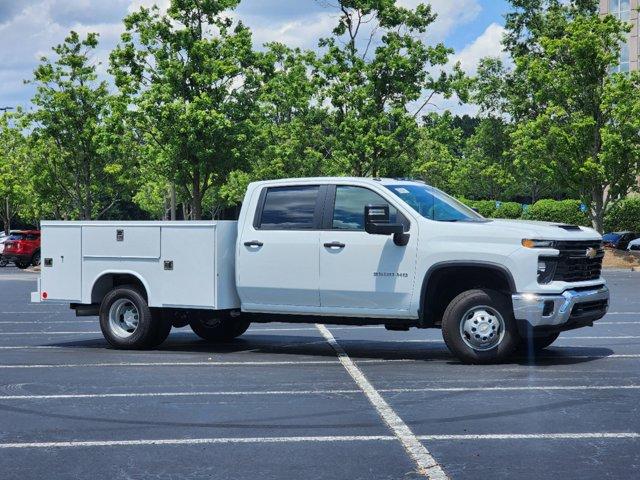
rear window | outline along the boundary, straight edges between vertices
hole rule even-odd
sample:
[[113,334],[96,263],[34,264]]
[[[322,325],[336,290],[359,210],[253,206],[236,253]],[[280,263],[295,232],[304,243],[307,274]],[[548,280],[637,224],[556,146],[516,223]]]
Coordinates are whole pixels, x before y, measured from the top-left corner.
[[13,241],[24,240],[26,237],[26,235],[21,233],[15,233],[13,234],[12,234],[8,237],[7,241]]
[[270,229],[310,229],[314,227],[314,223],[319,186],[296,186],[292,187],[278,187],[268,188],[264,201],[264,205],[261,214],[259,228]]

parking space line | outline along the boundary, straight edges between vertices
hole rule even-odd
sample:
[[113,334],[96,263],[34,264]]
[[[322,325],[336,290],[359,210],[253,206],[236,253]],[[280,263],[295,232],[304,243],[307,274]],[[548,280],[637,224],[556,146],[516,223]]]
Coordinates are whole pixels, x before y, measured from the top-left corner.
[[57,320],[46,320],[30,321],[32,320],[26,321],[0,321],[0,324],[44,324],[42,325],[51,324],[57,324],[80,323],[98,323],[98,319],[92,320],[78,320],[72,319],[70,320],[63,320],[65,321]]
[[[171,366],[266,366],[293,365],[339,365],[342,363],[338,360],[297,360],[295,361],[222,361],[178,362],[127,362],[72,364],[4,364],[0,365],[0,369],[26,369],[49,368],[83,368],[106,367],[148,367]],[[369,359],[359,361],[359,363],[369,363],[367,364],[402,362],[412,362],[415,360],[407,359]]]
[[323,395],[360,394],[363,392],[358,389],[325,389],[323,390],[288,390],[254,391],[235,391],[183,392],[146,392],[79,394],[28,395],[4,395],[0,396],[0,400],[4,401],[19,400],[57,400],[80,399],[115,398],[176,397],[184,397],[223,396],[280,396],[303,395]]
[[391,430],[417,465],[419,472],[430,479],[439,480],[444,480],[448,477],[426,447],[421,443],[408,426],[398,415],[376,390],[359,368],[350,358],[331,333],[324,325],[316,324],[316,327],[335,351],[340,362],[357,384],[374,407],[379,415]]
[[636,432],[590,432],[586,433],[549,433],[527,434],[472,434],[450,435],[419,435],[419,440],[434,441],[469,440],[542,440],[565,439],[571,440],[592,439],[640,439],[640,433]]
[[[29,400],[58,400],[81,399],[137,398],[172,397],[261,396],[330,395],[338,395],[362,393],[361,389],[316,389],[314,390],[268,390],[246,391],[201,391],[161,392],[132,392],[110,393],[64,394],[20,395],[0,395],[0,401]],[[602,386],[582,385],[569,386],[557,385],[542,385],[544,386],[484,387],[427,387],[405,388],[377,388],[378,393],[469,392],[557,391],[617,390],[640,390],[640,385],[606,385]]]
[[70,335],[83,334],[101,334],[101,331],[33,331],[31,332],[0,332],[0,335],[10,336],[27,335],[67,335],[72,334]]
[[[112,447],[125,446],[164,446],[218,444],[252,444],[296,443],[376,442],[381,441],[394,441],[398,439],[394,436],[366,436],[308,436],[274,437],[233,437],[199,438],[157,439],[84,441],[31,442],[9,443],[0,443],[0,449],[33,449],[66,448]],[[640,439],[640,432],[587,432],[585,433],[549,433],[527,434],[472,434],[450,435],[420,435],[415,438],[419,441],[457,441],[504,440],[573,440]]]

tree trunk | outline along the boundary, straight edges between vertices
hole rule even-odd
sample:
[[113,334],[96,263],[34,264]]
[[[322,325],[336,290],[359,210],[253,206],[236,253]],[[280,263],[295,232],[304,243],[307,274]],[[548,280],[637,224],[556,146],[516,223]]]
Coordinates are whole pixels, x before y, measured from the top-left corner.
[[171,222],[176,220],[176,192],[175,183],[172,183],[170,189],[170,218]]
[[602,234],[604,227],[604,203],[603,192],[599,190],[594,188],[592,191],[592,203],[590,211],[591,211],[591,219],[593,228]]
[[11,227],[11,214],[9,196],[7,196],[5,200],[5,205],[4,226],[4,230],[6,235],[10,235],[9,234]]
[[193,188],[192,197],[192,201],[191,216],[193,220],[202,220],[202,196],[200,182],[200,175],[198,169],[194,173],[192,188]]

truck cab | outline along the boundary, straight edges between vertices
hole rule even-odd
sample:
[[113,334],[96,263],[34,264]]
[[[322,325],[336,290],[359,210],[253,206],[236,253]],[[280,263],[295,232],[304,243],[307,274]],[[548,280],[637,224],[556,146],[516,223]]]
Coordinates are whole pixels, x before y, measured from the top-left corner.
[[[197,222],[202,231],[200,239],[181,251],[172,250],[168,236],[188,237],[195,224],[188,222],[107,222],[97,231],[95,222],[43,222],[43,269],[41,286],[33,301],[69,301],[80,315],[98,314],[106,339],[119,348],[139,348],[159,345],[172,327],[189,326],[206,340],[227,341],[243,333],[252,322],[280,321],[360,325],[379,324],[392,331],[413,328],[441,328],[446,345],[461,360],[471,363],[490,363],[504,360],[520,347],[535,351],[551,344],[561,331],[590,325],[607,313],[609,293],[601,274],[603,252],[601,235],[589,228],[552,223],[487,219],[436,188],[411,180],[336,177],[260,181],[249,184],[237,222]],[[44,287],[55,279],[56,246],[48,249],[48,230],[56,231],[52,238],[75,226],[79,241],[65,253],[78,259],[81,282],[72,298],[51,297]],[[120,229],[123,237],[116,249],[108,247]],[[101,248],[110,254],[96,255]]]

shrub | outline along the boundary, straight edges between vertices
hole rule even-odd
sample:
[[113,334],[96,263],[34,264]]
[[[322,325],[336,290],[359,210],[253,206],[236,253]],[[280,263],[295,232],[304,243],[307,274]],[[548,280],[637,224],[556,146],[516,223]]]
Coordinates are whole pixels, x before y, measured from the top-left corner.
[[581,211],[580,207],[581,203],[579,200],[564,200],[558,201],[550,199],[543,199],[530,206],[522,217],[529,220],[535,220],[555,222],[577,225],[590,226],[590,222],[586,213]]
[[492,216],[495,218],[513,219],[517,219],[521,217],[523,212],[522,207],[519,203],[513,202],[504,202],[493,212]]
[[604,227],[606,232],[617,231],[629,231],[640,232],[640,197],[629,197],[618,202],[609,209],[605,217]]
[[473,208],[484,217],[493,217],[496,210],[496,202],[493,200],[479,200],[474,202]]

